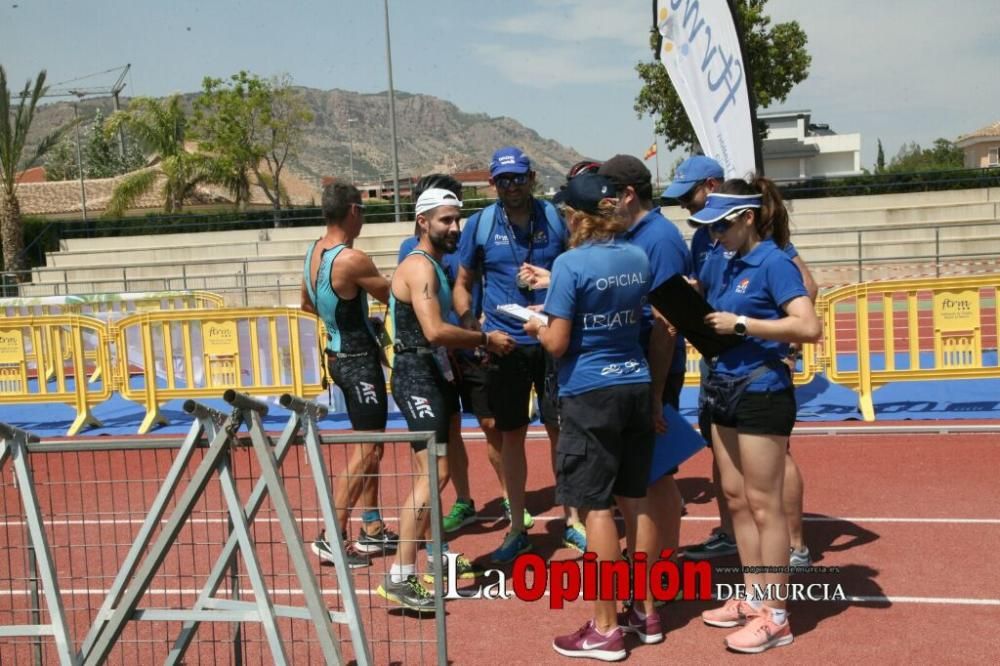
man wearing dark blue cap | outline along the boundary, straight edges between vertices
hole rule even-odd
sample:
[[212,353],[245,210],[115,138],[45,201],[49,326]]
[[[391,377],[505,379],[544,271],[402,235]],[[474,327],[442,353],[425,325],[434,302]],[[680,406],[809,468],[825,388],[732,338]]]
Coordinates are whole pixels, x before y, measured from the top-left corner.
[[501,305],[514,304],[527,307],[544,303],[546,293],[518,279],[519,268],[527,264],[550,270],[555,259],[566,248],[567,232],[561,219],[552,204],[533,198],[535,178],[529,158],[517,147],[503,147],[494,153],[490,163],[490,183],[496,187],[498,202],[470,217],[463,230],[459,250],[460,268],[454,291],[454,305],[464,327],[478,329],[480,325],[471,308],[471,289],[481,278],[484,282],[483,303],[483,331],[503,331],[512,336],[518,345],[514,352],[494,359],[487,380],[489,405],[502,436],[501,456],[509,502],[510,531],[492,556],[493,562],[508,562],[532,547],[524,532],[532,523],[525,509],[525,488],[527,472],[525,441],[529,419],[529,401],[532,385],[539,398],[540,412],[551,441],[558,440],[558,420],[554,399],[555,385],[553,365],[537,341],[526,334],[518,321],[504,317],[496,308]]
[[[693,268],[690,252],[676,226],[664,217],[652,200],[651,173],[639,159],[630,155],[616,155],[603,163],[598,172],[616,185],[620,211],[631,224],[623,237],[644,251],[650,262],[650,289],[655,289],[675,274],[689,275]],[[662,416],[663,405],[668,404],[677,410],[685,373],[686,353],[683,339],[677,337],[659,314],[647,303],[643,308],[640,326],[640,341],[649,363],[652,380],[651,398],[658,431],[665,428]],[[677,550],[683,501],[674,479],[677,469],[673,469],[649,486],[650,503],[654,511],[652,518],[657,525],[659,544],[656,549],[666,548]],[[635,517],[623,512],[626,522],[629,547],[635,549]]]

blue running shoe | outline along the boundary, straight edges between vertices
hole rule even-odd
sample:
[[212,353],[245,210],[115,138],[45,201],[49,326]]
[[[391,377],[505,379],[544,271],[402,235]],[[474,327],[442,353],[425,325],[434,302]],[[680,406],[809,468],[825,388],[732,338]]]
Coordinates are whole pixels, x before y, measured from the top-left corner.
[[505,535],[504,540],[500,547],[491,554],[491,558],[492,562],[500,564],[511,562],[519,555],[532,550],[532,545],[523,532],[510,532]]
[[576,550],[582,553],[586,553],[587,543],[587,538],[585,526],[579,522],[566,527],[563,538],[563,545]]

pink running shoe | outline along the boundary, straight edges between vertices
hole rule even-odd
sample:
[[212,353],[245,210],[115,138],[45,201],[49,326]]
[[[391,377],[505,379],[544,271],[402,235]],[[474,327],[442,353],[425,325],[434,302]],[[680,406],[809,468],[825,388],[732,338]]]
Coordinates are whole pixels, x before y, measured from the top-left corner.
[[763,652],[771,648],[783,646],[791,644],[794,639],[787,620],[781,625],[774,623],[770,612],[762,612],[752,618],[747,625],[726,637],[725,642],[727,647],[734,651],[753,654]]
[[702,615],[703,622],[708,625],[723,628],[730,628],[745,625],[750,618],[756,616],[759,612],[742,599],[732,598],[720,608],[704,611]]
[[635,604],[618,614],[618,624],[623,632],[636,634],[642,644],[652,644],[661,642],[664,638],[659,615],[655,612],[640,620]]
[[591,620],[580,629],[573,633],[568,635],[556,637],[553,642],[553,647],[559,654],[569,657],[582,657],[595,659],[603,661],[616,661],[624,659],[626,655],[622,630],[617,626],[609,636],[602,635]]

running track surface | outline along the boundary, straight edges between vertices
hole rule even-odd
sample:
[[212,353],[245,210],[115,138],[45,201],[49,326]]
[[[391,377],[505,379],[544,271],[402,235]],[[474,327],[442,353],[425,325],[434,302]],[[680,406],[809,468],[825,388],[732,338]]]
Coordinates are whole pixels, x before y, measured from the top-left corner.
[[[792,449],[806,479],[806,539],[817,565],[840,568],[840,575],[807,575],[798,582],[839,583],[853,602],[800,602],[789,605],[795,644],[768,652],[769,663],[924,662],[995,663],[999,651],[994,635],[1000,619],[1000,488],[995,475],[1000,463],[1000,434],[899,434],[796,435]],[[84,591],[108,586],[138,524],[114,522],[98,509],[87,510],[88,466],[79,460],[45,461],[35,473],[49,484],[40,501],[57,514],[79,509],[98,524],[98,542],[78,524],[49,524],[75,641],[80,642],[87,623],[83,607],[100,605],[99,594],[88,599]],[[590,617],[591,605],[582,601],[551,611],[545,598],[541,602],[462,600],[448,604],[449,657],[453,663],[566,664],[550,647],[553,636],[575,630]],[[629,663],[656,664],[672,661],[720,663],[741,658],[726,652],[721,642],[727,631],[702,625],[698,615],[710,602],[676,602],[661,610],[667,637],[661,645],[643,646],[628,638]],[[371,568],[355,575],[364,621],[374,642],[377,663],[433,663],[433,650],[415,643],[403,650],[386,642],[406,635],[409,640],[432,641],[433,621],[386,611],[371,593],[390,562],[378,557]],[[482,440],[469,440],[471,487],[484,519],[452,537],[450,549],[483,559],[503,538],[497,483],[487,462]],[[528,503],[538,519],[531,533],[536,552],[549,559],[573,559],[576,553],[561,546],[562,523],[555,509],[547,440],[529,440]],[[215,552],[197,545],[213,542],[221,514],[189,529],[178,552],[163,565],[170,573],[146,606],[169,607],[182,599],[169,589],[197,590]],[[715,503],[710,497],[710,455],[704,451],[683,466],[677,480],[689,506],[680,537],[682,545],[701,541],[715,524]],[[108,461],[105,475],[151,480],[142,488],[123,485],[113,491],[112,503],[141,517],[173,452],[132,452]],[[402,445],[388,449],[382,469],[405,476],[386,478],[380,493],[385,506],[397,505],[409,486],[407,449]],[[263,568],[288,571],[287,558],[274,546],[282,541],[276,526],[269,522],[255,531]],[[0,546],[13,550],[24,531],[12,522],[8,494]],[[122,646],[120,656],[142,659],[150,632],[140,627],[127,636],[137,643]],[[24,596],[13,594],[0,569],[0,609],[23,608]],[[199,648],[197,663],[230,662],[225,644]],[[0,663],[30,663],[22,641],[12,660],[12,644],[0,642]],[[301,525],[306,540],[316,535],[316,514],[303,509]],[[324,590],[337,587],[331,567],[317,567]],[[308,472],[294,455],[285,464],[286,476]],[[209,512],[221,509],[214,484],[204,505]],[[288,492],[309,507],[309,484]],[[300,646],[291,655],[297,664],[314,661]],[[293,578],[273,580],[276,587],[297,588]],[[455,497],[449,486],[442,500],[446,511]],[[249,635],[261,640],[258,629],[244,624]],[[294,594],[276,599],[283,603],[298,603]],[[334,454],[330,465],[339,470],[343,460]],[[153,652],[151,663],[162,660],[162,652]],[[717,564],[737,565],[734,557]],[[731,575],[715,581],[735,582]]]

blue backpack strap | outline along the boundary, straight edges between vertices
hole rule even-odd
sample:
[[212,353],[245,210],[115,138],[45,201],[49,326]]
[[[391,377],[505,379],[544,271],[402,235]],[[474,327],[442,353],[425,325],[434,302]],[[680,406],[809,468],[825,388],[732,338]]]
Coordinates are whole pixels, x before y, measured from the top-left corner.
[[549,200],[540,200],[548,225],[556,235],[557,239],[564,239],[566,234],[565,224],[556,207]]
[[318,239],[310,245],[305,257],[303,272],[303,279],[307,289],[307,292],[314,307],[318,306],[315,286],[311,278],[311,263],[314,250],[319,241]]
[[496,203],[484,208],[480,213],[477,224],[475,239],[476,253],[485,252],[485,246],[488,241],[494,227],[496,212]]

